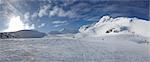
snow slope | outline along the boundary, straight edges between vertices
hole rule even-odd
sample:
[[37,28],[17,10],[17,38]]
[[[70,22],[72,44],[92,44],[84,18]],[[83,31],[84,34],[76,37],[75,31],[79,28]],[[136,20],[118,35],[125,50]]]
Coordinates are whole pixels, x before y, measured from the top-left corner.
[[150,60],[150,44],[148,39],[144,37],[132,35],[124,35],[120,34],[120,35],[111,36],[93,37],[87,37],[79,39],[73,38],[53,38],[55,39],[49,38],[37,38],[31,39],[33,38],[27,39],[1,39],[0,42],[0,62],[149,62]]
[[148,21],[136,18],[130,18],[124,17],[112,18],[109,16],[104,16],[99,20],[100,21],[94,24],[82,26],[79,30],[81,32],[76,36],[89,36],[93,37],[94,35],[94,37],[107,35],[122,34],[134,34],[143,36],[150,37],[150,21]]

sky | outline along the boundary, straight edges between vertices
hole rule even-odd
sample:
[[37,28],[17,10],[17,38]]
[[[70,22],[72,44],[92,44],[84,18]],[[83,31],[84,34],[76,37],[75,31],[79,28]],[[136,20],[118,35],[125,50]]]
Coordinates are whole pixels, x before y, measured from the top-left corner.
[[39,31],[48,33],[49,32],[63,32],[74,33],[78,32],[79,27],[83,26],[84,25],[93,23],[98,22],[101,17],[107,15],[113,17],[134,17],[146,20],[148,20],[150,19],[149,12],[150,11],[149,8],[150,1],[148,0],[0,0],[0,32],[8,32],[20,30],[29,29],[37,30]]

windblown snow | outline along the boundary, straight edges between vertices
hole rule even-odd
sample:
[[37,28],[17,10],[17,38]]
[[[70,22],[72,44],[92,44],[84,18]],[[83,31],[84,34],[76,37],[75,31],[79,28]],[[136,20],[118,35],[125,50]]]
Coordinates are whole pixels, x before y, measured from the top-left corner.
[[100,36],[110,35],[114,34],[112,35],[119,34],[134,34],[143,36],[150,37],[150,22],[148,21],[136,18],[130,18],[124,17],[112,18],[109,16],[104,16],[99,20],[100,21],[94,24],[89,25],[85,25],[83,26],[79,29],[80,33],[77,35],[80,36],[88,36],[92,37],[90,36],[94,37],[93,36],[95,37]]
[[[82,27],[78,30],[81,32],[74,36],[74,34],[58,35],[55,36],[51,35],[41,38],[22,38],[0,39],[0,62],[149,62],[150,60],[150,39],[149,35],[150,29],[148,29],[150,25],[148,21],[135,18],[128,18],[122,17],[116,18],[112,18],[108,16],[103,16],[98,23],[90,25],[86,25]],[[22,31],[18,33],[21,33],[28,34],[28,31],[22,32]],[[1,33],[4,35],[6,34]]]

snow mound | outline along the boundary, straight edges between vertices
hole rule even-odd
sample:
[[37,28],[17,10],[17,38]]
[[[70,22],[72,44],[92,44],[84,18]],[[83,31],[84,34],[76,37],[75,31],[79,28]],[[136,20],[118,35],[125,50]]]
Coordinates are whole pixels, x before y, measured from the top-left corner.
[[79,30],[80,33],[77,34],[77,36],[81,36],[83,37],[88,36],[92,37],[90,36],[95,37],[109,35],[124,34],[134,34],[143,36],[150,37],[150,28],[149,30],[150,25],[150,21],[140,19],[136,18],[131,18],[123,17],[113,18],[109,16],[103,16],[98,22],[90,25],[86,25],[82,26]]

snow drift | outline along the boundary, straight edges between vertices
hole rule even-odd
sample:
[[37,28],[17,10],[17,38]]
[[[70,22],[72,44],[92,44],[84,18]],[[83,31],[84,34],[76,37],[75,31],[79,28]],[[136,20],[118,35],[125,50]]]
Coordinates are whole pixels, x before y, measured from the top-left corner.
[[79,30],[80,33],[77,34],[77,36],[83,36],[81,37],[88,36],[96,37],[99,36],[112,35],[121,34],[134,34],[143,36],[150,37],[150,31],[149,26],[150,28],[150,23],[149,21],[136,18],[131,18],[123,17],[113,18],[109,16],[103,16],[98,22],[90,25],[86,25],[82,26]]

